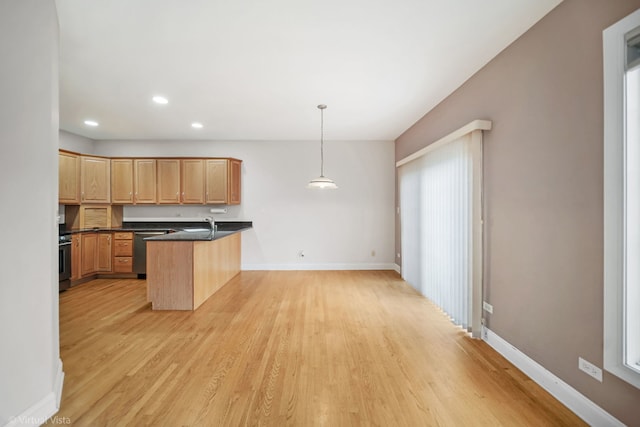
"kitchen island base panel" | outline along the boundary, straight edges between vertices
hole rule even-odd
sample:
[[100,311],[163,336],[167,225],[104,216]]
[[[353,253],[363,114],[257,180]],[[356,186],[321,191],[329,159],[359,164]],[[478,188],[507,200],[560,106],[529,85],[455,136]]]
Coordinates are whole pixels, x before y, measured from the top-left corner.
[[239,232],[217,240],[207,241],[147,241],[147,296],[154,310],[194,310],[240,272],[241,237]]
[[234,277],[240,272],[241,260],[241,233],[236,233],[220,239],[208,242],[206,241],[198,241],[194,242],[194,251],[193,256],[194,268],[193,272],[194,276],[193,310],[199,307],[202,303]]

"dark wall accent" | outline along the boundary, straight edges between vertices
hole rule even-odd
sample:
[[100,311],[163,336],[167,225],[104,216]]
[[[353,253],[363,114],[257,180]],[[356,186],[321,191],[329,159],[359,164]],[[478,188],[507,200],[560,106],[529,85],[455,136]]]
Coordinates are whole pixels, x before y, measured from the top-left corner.
[[602,30],[640,7],[640,0],[566,0],[545,17],[396,140],[396,160],[403,158],[475,119],[493,120],[493,129],[485,133],[485,299],[493,305],[495,313],[486,315],[489,328],[627,425],[639,425],[640,390],[605,372],[604,381],[600,383],[578,370],[578,356],[603,367],[603,85]]

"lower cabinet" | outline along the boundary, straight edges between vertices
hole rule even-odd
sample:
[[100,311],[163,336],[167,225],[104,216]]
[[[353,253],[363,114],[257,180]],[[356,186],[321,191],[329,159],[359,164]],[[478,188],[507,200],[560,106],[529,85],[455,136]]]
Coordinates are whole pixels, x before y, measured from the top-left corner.
[[[89,232],[80,234],[80,276],[83,277],[98,273],[107,273],[112,271],[112,233],[105,233]],[[72,270],[73,268],[73,255],[72,257]]]
[[113,249],[113,273],[133,273],[133,232],[114,232]]
[[80,261],[81,268],[80,272],[82,277],[95,274],[97,270],[97,263],[98,233],[82,233],[80,246],[81,248],[81,263]]
[[98,274],[113,273],[133,273],[133,232],[83,232],[72,235],[71,256],[72,282]]
[[97,263],[97,273],[108,273],[112,271],[112,233],[98,233],[98,240]]

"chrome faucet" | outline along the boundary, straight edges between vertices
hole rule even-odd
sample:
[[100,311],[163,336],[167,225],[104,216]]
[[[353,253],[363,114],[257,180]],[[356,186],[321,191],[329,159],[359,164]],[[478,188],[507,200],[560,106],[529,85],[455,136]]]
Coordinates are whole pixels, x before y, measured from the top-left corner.
[[209,223],[211,228],[211,232],[214,233],[217,231],[217,225],[213,217],[205,217],[205,220]]

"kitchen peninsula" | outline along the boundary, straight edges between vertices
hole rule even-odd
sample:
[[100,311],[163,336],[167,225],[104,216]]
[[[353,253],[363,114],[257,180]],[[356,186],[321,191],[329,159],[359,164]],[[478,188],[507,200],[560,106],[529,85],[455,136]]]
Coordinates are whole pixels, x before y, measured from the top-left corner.
[[184,231],[147,238],[147,298],[152,304],[152,310],[195,310],[206,300],[240,272],[241,252],[241,232],[252,228],[252,222],[226,222],[215,226],[213,230],[203,229]]

